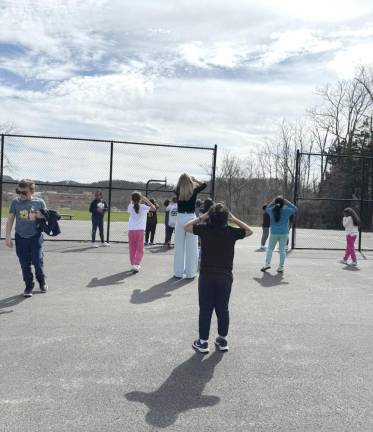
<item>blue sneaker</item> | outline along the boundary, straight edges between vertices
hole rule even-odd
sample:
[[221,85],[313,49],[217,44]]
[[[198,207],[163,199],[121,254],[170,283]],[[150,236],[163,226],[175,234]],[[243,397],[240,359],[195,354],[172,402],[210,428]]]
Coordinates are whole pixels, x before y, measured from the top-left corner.
[[196,350],[204,354],[209,353],[209,351],[208,342],[201,343],[200,339],[198,339],[193,342],[192,347]]
[[220,337],[217,337],[215,341],[215,345],[217,346],[220,351],[228,351],[229,349],[228,343],[227,340],[219,336]]

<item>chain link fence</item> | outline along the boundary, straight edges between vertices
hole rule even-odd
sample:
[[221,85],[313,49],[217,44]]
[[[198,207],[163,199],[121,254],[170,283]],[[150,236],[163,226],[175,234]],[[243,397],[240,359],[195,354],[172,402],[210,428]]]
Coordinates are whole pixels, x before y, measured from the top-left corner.
[[128,242],[127,231],[128,214],[126,212],[131,194],[135,189],[154,198],[159,205],[158,220],[155,241],[163,244],[165,236],[164,211],[164,200],[172,198],[174,188],[181,173],[186,172],[208,183],[208,188],[201,194],[201,198],[215,195],[215,179],[217,146],[211,147],[185,146],[90,139],[15,135],[1,135],[0,186],[0,218],[1,224],[0,237],[4,239],[6,218],[11,201],[16,197],[15,190],[18,180],[24,178],[31,178],[36,182],[36,194],[44,199],[48,207],[59,211],[62,216],[61,225],[62,234],[53,240],[83,241],[91,239],[91,217],[88,210],[96,190],[101,190],[109,208],[105,216],[105,233],[107,242]]
[[346,207],[354,208],[361,220],[358,240],[356,245],[360,251],[367,250],[373,250],[373,157],[350,154],[344,154],[302,153],[298,151],[296,167],[294,201],[299,208],[294,225],[293,234],[293,242],[294,248],[303,249],[322,249],[341,250],[345,248],[345,235],[342,223],[343,211]]

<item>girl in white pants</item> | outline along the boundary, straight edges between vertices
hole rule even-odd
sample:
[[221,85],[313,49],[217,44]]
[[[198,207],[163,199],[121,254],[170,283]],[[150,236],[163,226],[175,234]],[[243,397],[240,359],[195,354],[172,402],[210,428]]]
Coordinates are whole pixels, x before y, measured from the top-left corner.
[[178,212],[175,230],[174,266],[174,276],[180,278],[185,274],[186,278],[194,278],[198,270],[198,237],[190,233],[186,233],[184,229],[184,225],[191,220],[195,218],[195,208],[197,196],[207,185],[186,174],[182,174],[179,179],[176,191],[178,207]]

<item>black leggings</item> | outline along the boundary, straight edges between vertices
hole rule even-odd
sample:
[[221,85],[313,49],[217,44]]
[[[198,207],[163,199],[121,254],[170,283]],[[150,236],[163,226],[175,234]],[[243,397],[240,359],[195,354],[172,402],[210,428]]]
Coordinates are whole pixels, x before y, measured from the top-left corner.
[[92,220],[92,242],[95,242],[96,236],[97,228],[99,229],[99,233],[100,237],[102,243],[104,243],[104,233],[103,218],[99,218],[101,219],[96,219]]
[[199,315],[199,331],[200,339],[207,340],[209,336],[212,314],[215,309],[218,323],[218,334],[223,337],[227,336],[229,327],[229,309],[228,309],[232,283],[233,283],[233,277],[225,274],[201,273],[199,277],[199,306],[200,310]]
[[150,237],[150,242],[154,244],[154,240],[156,229],[157,224],[155,223],[147,223],[145,237],[145,243],[148,243],[149,241],[149,235]]

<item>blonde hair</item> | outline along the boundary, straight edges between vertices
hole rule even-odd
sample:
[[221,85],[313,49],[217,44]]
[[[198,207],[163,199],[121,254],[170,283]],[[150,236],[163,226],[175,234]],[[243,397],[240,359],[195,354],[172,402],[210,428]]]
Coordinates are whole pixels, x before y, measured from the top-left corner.
[[18,187],[22,188],[23,189],[28,188],[33,194],[35,191],[35,183],[33,180],[29,179],[23,179],[18,182]]
[[188,174],[184,173],[180,177],[178,181],[177,188],[180,202],[181,201],[187,201],[192,197],[194,189],[194,184],[191,178]]

